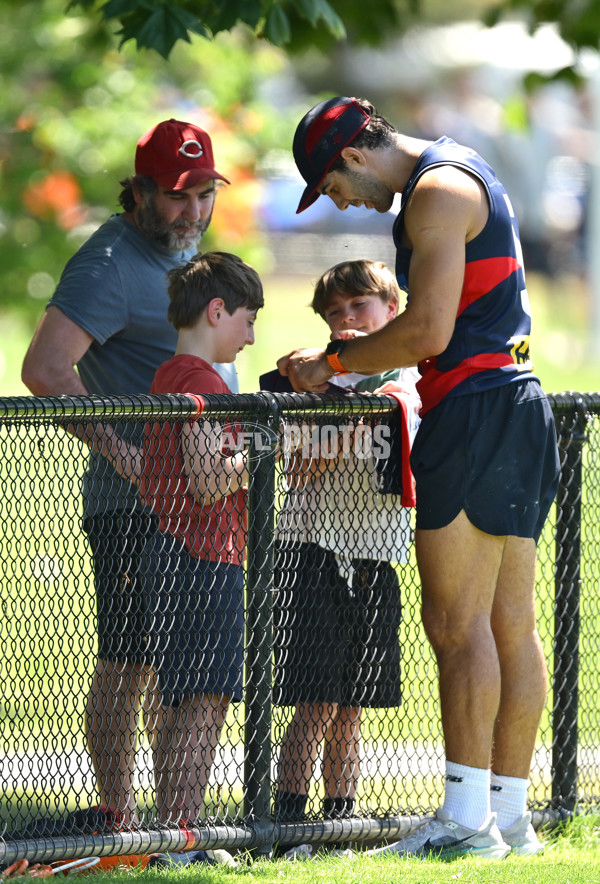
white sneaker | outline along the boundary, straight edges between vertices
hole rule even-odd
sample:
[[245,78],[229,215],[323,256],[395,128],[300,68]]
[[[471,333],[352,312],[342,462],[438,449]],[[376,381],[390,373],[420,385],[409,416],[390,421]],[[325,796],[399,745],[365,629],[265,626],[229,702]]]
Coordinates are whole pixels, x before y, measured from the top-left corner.
[[510,846],[512,854],[520,856],[532,856],[537,854],[545,849],[545,843],[540,842],[531,822],[532,817],[530,812],[526,812],[522,818],[506,829],[500,830],[503,840]]
[[510,853],[510,846],[504,841],[496,824],[496,815],[492,814],[488,822],[477,831],[456,823],[449,812],[439,808],[434,818],[421,824],[404,838],[397,842],[378,849],[366,851],[368,855],[381,854],[391,854],[427,856],[449,859],[466,853],[488,859],[502,859]]
[[313,855],[313,845],[309,844],[300,844],[294,846],[282,854],[280,857],[282,859],[302,861],[312,859]]
[[330,857],[343,858],[350,859],[354,859],[356,853],[350,848],[334,848],[328,851],[325,846],[325,851],[324,855]]

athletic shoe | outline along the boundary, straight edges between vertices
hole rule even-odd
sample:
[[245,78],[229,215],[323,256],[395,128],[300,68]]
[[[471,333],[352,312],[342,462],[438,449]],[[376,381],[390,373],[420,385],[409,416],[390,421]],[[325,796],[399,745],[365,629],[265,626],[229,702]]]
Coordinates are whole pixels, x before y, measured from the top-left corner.
[[336,847],[329,848],[327,844],[318,845],[306,844],[299,844],[280,854],[277,858],[283,859],[300,861],[311,860],[321,857],[351,858],[354,857],[354,851],[348,848]]
[[510,853],[510,846],[504,842],[496,823],[496,814],[492,814],[488,822],[479,831],[461,825],[453,820],[451,814],[440,808],[434,818],[421,824],[404,838],[397,842],[378,849],[366,851],[368,855],[387,854],[412,855],[450,859],[460,855],[469,854],[487,859],[501,859]]
[[312,859],[314,854],[313,851],[313,845],[309,844],[298,844],[280,854],[277,858],[295,861],[303,861]]
[[333,848],[329,850],[325,847],[325,855],[331,857],[353,859],[355,856],[355,852],[350,848],[345,848],[339,847],[337,848]]
[[530,812],[526,812],[523,817],[507,829],[500,830],[503,840],[510,846],[512,854],[519,856],[532,856],[537,854],[545,849],[545,843],[540,842],[531,822],[532,817]]
[[207,849],[204,851],[209,861],[210,861],[214,864],[223,864],[232,867],[238,867],[239,864],[235,858],[226,849]]
[[237,867],[237,863],[233,856],[223,849],[201,849],[192,851],[160,853],[153,855],[147,864],[147,867],[157,867],[170,868],[183,866],[200,863],[210,865],[225,864],[233,867]]

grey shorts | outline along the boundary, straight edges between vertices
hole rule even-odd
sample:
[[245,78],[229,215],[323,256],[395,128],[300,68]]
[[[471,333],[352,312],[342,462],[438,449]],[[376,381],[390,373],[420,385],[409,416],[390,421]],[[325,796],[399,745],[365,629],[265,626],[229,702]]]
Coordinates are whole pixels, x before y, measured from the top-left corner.
[[463,508],[470,521],[480,530],[492,535],[511,535],[538,539],[558,488],[559,460],[554,419],[550,405],[538,382],[531,380],[510,384],[483,392],[447,398],[425,415],[418,430],[411,454],[411,467],[416,480],[417,498],[416,528],[425,530],[441,528],[449,524]]
[[93,554],[97,609],[98,655],[100,659],[116,662],[151,665],[152,659],[151,620],[149,616],[148,603],[152,574],[149,564],[148,545],[157,529],[158,520],[153,515],[138,511],[115,511],[86,518],[83,523]]

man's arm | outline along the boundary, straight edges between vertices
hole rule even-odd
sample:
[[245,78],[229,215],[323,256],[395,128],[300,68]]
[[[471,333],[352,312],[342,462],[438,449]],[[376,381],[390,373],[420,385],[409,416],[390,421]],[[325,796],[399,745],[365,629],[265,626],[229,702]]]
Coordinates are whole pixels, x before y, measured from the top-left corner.
[[[94,341],[92,336],[70,319],[58,308],[51,305],[46,310],[35,332],[25,357],[22,368],[22,381],[34,395],[89,395],[75,367]],[[70,431],[93,450],[105,456],[111,463],[119,475],[137,483],[141,472],[141,452],[120,438],[109,424],[94,423],[68,427]]]
[[34,396],[53,395],[84,395],[88,393],[74,367],[87,351],[93,341],[93,337],[69,318],[57,307],[49,306],[43,316],[35,332],[24,359],[21,376],[23,382]]
[[[465,273],[465,244],[480,232],[487,218],[487,200],[481,187],[471,176],[451,167],[443,167],[424,174],[411,197],[405,213],[405,230],[412,252],[409,281],[410,300],[405,311],[378,331],[349,341],[340,360],[346,370],[365,374],[376,374],[390,369],[410,366],[443,352],[453,333]],[[322,350],[297,350],[278,360],[280,373],[288,376],[297,391],[324,392],[327,380],[334,374]]]

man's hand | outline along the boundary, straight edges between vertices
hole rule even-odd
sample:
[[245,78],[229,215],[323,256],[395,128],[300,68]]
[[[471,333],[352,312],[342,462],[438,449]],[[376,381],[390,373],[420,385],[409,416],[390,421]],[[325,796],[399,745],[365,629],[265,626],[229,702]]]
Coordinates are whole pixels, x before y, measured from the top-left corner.
[[292,385],[297,392],[326,392],[328,388],[328,380],[334,373],[327,360],[324,349],[304,349],[295,350],[278,360],[277,365],[280,374],[288,377]]

